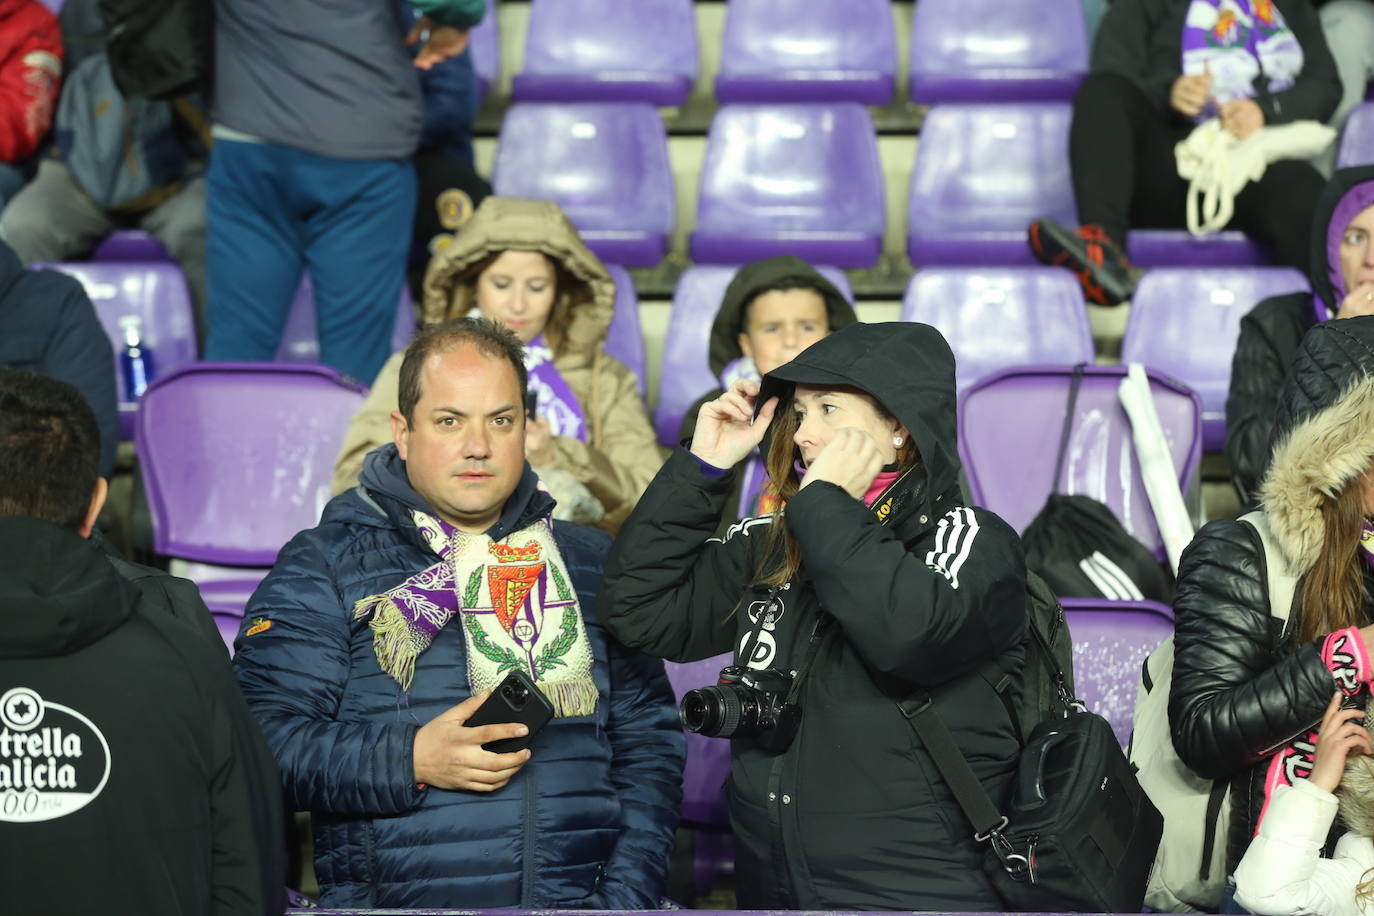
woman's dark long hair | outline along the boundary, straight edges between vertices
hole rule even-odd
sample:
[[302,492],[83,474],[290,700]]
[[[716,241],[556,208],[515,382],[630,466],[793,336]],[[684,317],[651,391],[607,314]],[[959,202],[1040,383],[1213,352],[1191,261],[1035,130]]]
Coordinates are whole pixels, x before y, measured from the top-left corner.
[[1361,477],[1356,476],[1334,497],[1323,497],[1321,509],[1323,524],[1323,543],[1316,561],[1302,580],[1300,602],[1301,616],[1297,638],[1303,642],[1310,642],[1326,634],[1353,626],[1362,626],[1365,595],[1363,567],[1359,546],[1364,522]]

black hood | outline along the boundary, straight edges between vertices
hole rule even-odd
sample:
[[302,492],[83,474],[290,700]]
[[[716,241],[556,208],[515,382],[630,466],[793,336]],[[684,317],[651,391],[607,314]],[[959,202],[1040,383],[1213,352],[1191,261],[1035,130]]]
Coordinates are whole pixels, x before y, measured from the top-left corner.
[[838,289],[810,264],[794,256],[786,255],[754,262],[741,267],[727,287],[710,333],[709,362],[713,376],[718,377],[727,365],[742,356],[737,337],[742,331],[743,307],[760,291],[788,278],[805,278],[820,291],[825,301],[831,331],[856,323],[857,318],[854,308]]
[[1346,292],[1340,274],[1337,254],[1340,236],[1351,218],[1367,206],[1374,205],[1374,166],[1360,166],[1338,170],[1327,183],[1316,205],[1311,235],[1310,254],[1310,277],[1313,291],[1334,315]]
[[1285,440],[1297,426],[1332,408],[1359,380],[1374,379],[1374,315],[1317,324],[1306,333],[1292,361],[1280,395],[1275,415],[1271,445],[1277,445]]
[[956,488],[960,469],[956,440],[956,394],[954,353],[938,330],[928,325],[913,322],[853,323],[810,346],[802,354],[764,377],[757,403],[761,405],[774,395],[780,396],[779,412],[784,409],[797,383],[822,386],[850,386],[870,394],[909,430],[918,449],[932,499]]
[[[395,524],[414,527],[406,509],[415,509],[437,518],[438,514],[412,486],[407,475],[405,462],[401,459],[395,443],[389,443],[375,449],[366,456],[359,482],[368,491],[383,498],[384,505]],[[486,534],[498,541],[512,532],[526,527],[538,519],[551,514],[555,504],[553,497],[539,488],[537,476],[526,461],[519,483],[507,502],[497,523]]]
[[99,546],[69,530],[39,519],[19,517],[0,518],[0,606],[4,624],[0,626],[0,658],[32,658],[65,655],[96,641],[129,619],[136,599],[135,588],[119,575]]

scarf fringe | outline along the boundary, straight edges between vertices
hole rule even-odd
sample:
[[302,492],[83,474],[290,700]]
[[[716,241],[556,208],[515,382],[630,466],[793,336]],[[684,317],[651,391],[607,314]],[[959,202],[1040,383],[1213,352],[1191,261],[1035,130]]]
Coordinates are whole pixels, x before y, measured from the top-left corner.
[[594,713],[599,694],[593,680],[589,678],[579,678],[571,680],[550,682],[540,682],[538,686],[554,707],[556,717],[560,718],[584,716]]
[[359,620],[372,616],[369,625],[374,635],[374,648],[380,668],[397,682],[403,690],[409,690],[414,675],[416,660],[425,647],[418,645],[409,622],[397,604],[385,594],[362,599],[355,604],[354,617]]

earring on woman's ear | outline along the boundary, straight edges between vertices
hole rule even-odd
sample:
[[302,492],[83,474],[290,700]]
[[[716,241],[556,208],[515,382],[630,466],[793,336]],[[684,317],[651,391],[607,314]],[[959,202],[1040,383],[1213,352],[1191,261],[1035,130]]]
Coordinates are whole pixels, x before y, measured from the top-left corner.
[[900,436],[893,437],[893,443],[895,447],[901,447],[903,443],[904,439]]

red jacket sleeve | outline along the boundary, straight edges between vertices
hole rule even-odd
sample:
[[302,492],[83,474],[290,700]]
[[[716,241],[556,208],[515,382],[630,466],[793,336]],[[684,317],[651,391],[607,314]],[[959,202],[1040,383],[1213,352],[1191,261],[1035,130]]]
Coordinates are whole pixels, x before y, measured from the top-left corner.
[[51,129],[61,83],[63,50],[58,20],[50,11],[35,0],[28,0],[0,22],[0,160],[13,163],[21,162],[34,154]]

